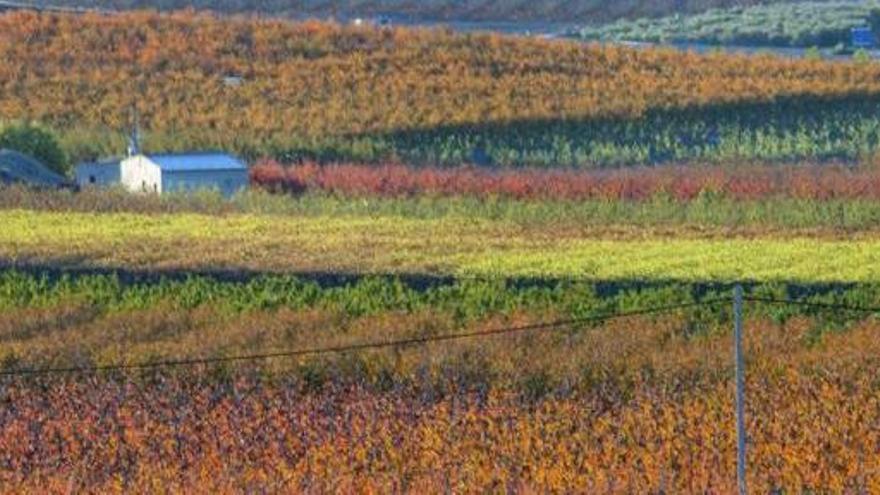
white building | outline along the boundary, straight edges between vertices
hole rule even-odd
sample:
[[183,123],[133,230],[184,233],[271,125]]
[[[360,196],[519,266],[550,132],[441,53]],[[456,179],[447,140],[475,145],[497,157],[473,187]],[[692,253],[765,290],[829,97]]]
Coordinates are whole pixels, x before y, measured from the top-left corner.
[[226,153],[212,152],[196,152],[198,153],[135,154],[121,161],[120,166],[120,182],[127,189],[134,192],[148,192],[155,193],[195,191],[201,189],[216,190],[224,195],[229,196],[248,186],[248,170],[246,165],[236,158]]
[[237,158],[223,152],[202,152],[151,154],[145,154],[140,151],[140,133],[136,124],[129,139],[126,159],[91,163],[83,163],[77,166],[75,174],[77,183],[80,187],[105,186],[120,184],[129,191],[146,193],[185,192],[200,190],[216,190],[226,196],[230,196],[236,192],[246,188],[249,182],[249,176],[247,166]]

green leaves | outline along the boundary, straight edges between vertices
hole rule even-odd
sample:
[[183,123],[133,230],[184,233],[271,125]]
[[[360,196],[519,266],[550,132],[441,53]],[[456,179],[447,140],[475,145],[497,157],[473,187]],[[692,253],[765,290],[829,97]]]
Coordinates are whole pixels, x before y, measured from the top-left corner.
[[[161,278],[151,281],[125,282],[115,275],[58,276],[32,275],[17,271],[2,271],[0,275],[0,309],[47,308],[73,303],[83,303],[106,312],[121,312],[146,309],[164,304],[184,310],[207,306],[237,313],[285,308],[298,311],[312,308],[329,309],[347,318],[357,318],[388,313],[412,314],[425,310],[439,311],[463,322],[499,315],[526,313],[557,314],[564,318],[581,319],[671,305],[721,300],[718,306],[681,310],[686,317],[708,323],[724,323],[730,308],[722,302],[731,298],[729,288],[716,282],[686,284],[662,282],[635,284],[624,282],[552,281],[500,278],[465,278],[443,282],[426,279],[410,285],[397,277],[368,276],[339,285],[322,286],[319,282],[286,275],[263,275],[247,281],[234,282],[196,276],[176,280]],[[797,298],[811,303],[865,307],[880,306],[880,285],[860,284],[847,287],[824,287],[796,284],[770,283],[754,285],[748,292],[756,297],[776,299]],[[833,312],[821,307],[764,306],[756,305],[749,310],[754,314],[769,316],[780,325],[794,315],[833,316],[845,323],[863,317],[862,313]]]
[[803,47],[818,46],[831,49],[836,43],[850,43],[850,29],[869,24],[880,4],[875,0],[861,2],[837,1],[819,2],[815,1],[781,2],[755,6],[714,9],[684,17],[677,15],[650,19],[622,20],[595,27],[584,27],[577,33],[580,38],[592,40],[663,42],[684,42],[717,45]]
[[10,149],[24,154],[34,158],[53,171],[63,176],[70,175],[70,163],[55,134],[44,126],[30,123],[16,123],[0,129],[0,149]]

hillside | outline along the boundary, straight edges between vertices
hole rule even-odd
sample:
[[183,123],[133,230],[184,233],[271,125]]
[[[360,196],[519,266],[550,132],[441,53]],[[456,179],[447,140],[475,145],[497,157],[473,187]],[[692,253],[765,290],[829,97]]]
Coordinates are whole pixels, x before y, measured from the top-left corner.
[[[770,57],[701,56],[669,50],[643,50],[484,34],[462,35],[436,30],[354,28],[325,23],[219,18],[204,14],[53,15],[18,12],[0,16],[0,114],[7,120],[38,120],[59,130],[68,155],[77,160],[121,153],[133,103],[138,103],[148,151],[222,147],[252,158],[384,161],[445,164],[476,163],[589,166],[689,160],[837,158],[858,157],[879,147],[880,65],[794,61]],[[242,84],[228,84],[229,75],[241,76]]]
[[492,21],[531,21],[599,23],[622,18],[651,17],[680,13],[700,12],[708,8],[763,4],[762,0],[626,0],[611,2],[600,0],[538,0],[530,2],[511,0],[473,0],[466,2],[451,0],[373,0],[273,0],[267,1],[245,0],[73,0],[21,0],[24,4],[98,7],[112,9],[153,9],[170,10],[187,8],[206,9],[227,13],[250,13],[255,12],[287,16],[352,17],[386,14],[422,20]]

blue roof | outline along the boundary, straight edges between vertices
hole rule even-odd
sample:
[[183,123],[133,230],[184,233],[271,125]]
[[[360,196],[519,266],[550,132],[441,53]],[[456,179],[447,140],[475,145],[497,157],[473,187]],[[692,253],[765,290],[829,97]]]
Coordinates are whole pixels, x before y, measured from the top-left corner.
[[120,166],[121,160],[119,159],[109,159],[93,162],[81,162],[76,165],[76,169],[100,169],[118,167]]
[[246,165],[236,158],[226,153],[208,152],[204,153],[183,153],[153,154],[145,155],[164,172],[206,171],[207,170],[247,170]]
[[0,178],[4,178],[4,182],[22,182],[28,184],[39,186],[56,187],[66,184],[67,180],[62,176],[45,167],[44,165],[34,158],[16,151],[4,149],[0,149]]

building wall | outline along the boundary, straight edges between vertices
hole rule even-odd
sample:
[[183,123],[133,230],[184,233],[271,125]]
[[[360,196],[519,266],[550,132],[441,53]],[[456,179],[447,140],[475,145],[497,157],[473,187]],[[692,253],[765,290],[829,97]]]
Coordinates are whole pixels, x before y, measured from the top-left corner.
[[124,187],[130,191],[135,192],[144,192],[163,193],[162,174],[160,168],[148,158],[142,155],[137,155],[124,159],[121,164],[121,182]]
[[244,170],[220,170],[186,171],[164,172],[162,190],[168,192],[185,192],[199,190],[216,190],[228,197],[241,190],[246,188],[249,182],[248,171]]
[[75,171],[75,179],[77,184],[81,187],[105,187],[120,183],[120,166],[118,163],[114,164],[108,163],[85,163],[76,166]]

